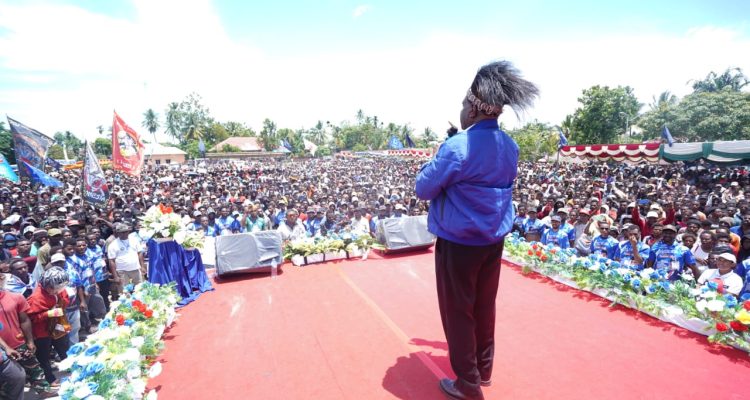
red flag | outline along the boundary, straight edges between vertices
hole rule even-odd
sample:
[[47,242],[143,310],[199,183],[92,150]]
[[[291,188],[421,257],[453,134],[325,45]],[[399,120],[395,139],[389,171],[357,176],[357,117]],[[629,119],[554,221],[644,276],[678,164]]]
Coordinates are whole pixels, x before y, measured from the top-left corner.
[[120,118],[115,111],[112,129],[112,142],[113,156],[112,158],[114,169],[122,171],[133,176],[139,176],[143,165],[143,146],[139,139],[139,135]]

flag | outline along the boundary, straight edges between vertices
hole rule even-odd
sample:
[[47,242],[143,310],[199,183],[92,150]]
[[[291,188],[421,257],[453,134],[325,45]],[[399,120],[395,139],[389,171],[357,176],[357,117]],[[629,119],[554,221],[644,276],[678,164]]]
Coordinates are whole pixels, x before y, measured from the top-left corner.
[[282,146],[284,147],[291,152],[293,151],[293,147],[291,145],[287,140],[288,139],[283,139],[282,142]]
[[279,146],[277,149],[273,150],[273,152],[280,153],[290,153],[291,151],[284,145],[284,141],[280,140],[279,141]]
[[403,149],[403,145],[396,135],[394,135],[389,139],[388,146],[391,150],[392,149],[398,150]]
[[202,157],[205,158],[206,149],[205,144],[202,138],[200,138],[198,146],[198,149]]
[[23,171],[28,176],[32,183],[37,183],[45,186],[58,187],[62,187],[63,185],[60,181],[50,176],[41,170],[34,167],[28,163],[23,160],[19,165],[19,171]]
[[568,141],[561,128],[558,127],[559,138],[558,149],[558,150],[562,148],[563,147],[568,145]]
[[112,157],[114,169],[122,171],[127,174],[134,176],[139,176],[143,165],[144,147],[139,138],[139,135],[121,119],[115,111],[112,128],[112,141],[113,157]]
[[412,148],[416,147],[414,142],[413,141],[410,137],[408,133],[406,133],[405,138],[405,142],[406,140],[407,147]]
[[83,199],[90,204],[101,206],[105,206],[109,198],[109,191],[106,179],[95,154],[88,141],[85,146],[86,150],[84,161],[84,166],[82,171]]
[[674,140],[670,132],[665,124],[662,131],[661,136],[667,142],[670,147],[674,144]]
[[10,165],[5,157],[0,153],[0,177],[4,178],[18,184],[19,179],[17,175]]
[[305,150],[309,151],[313,156],[314,156],[317,150],[318,146],[316,145],[312,142],[306,139],[303,139],[304,146]]
[[24,162],[38,169],[43,170],[45,165],[46,153],[48,149],[55,141],[38,131],[8,117],[7,119],[12,133],[16,158],[16,164],[19,166],[20,175],[29,177],[24,168],[20,168],[20,165]]
[[62,169],[63,166],[57,161],[50,157],[47,157],[46,162],[46,164],[50,166],[56,170],[58,170]]

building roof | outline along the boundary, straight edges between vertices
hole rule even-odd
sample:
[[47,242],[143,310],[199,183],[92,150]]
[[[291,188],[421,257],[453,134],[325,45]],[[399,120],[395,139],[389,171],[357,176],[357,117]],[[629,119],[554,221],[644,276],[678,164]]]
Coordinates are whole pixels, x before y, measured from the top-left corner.
[[247,152],[262,151],[263,149],[256,137],[231,137],[217,144],[209,150],[216,152],[221,151],[224,145],[229,145],[237,147],[243,152]]
[[166,146],[156,143],[158,144],[145,144],[144,147],[144,153],[143,153],[145,157],[153,156],[172,155],[187,155],[187,153],[183,151],[176,147]]

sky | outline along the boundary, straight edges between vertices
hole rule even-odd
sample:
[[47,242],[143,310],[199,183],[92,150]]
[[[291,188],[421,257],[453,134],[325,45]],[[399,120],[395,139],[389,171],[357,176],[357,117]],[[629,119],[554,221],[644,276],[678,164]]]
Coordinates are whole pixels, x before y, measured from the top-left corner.
[[191,92],[199,93],[215,120],[242,122],[259,131],[265,118],[270,118],[281,128],[309,128],[319,120],[335,122],[353,121],[359,109],[384,121],[443,132],[451,121],[457,124],[461,102],[479,66],[494,60],[509,60],[542,91],[534,107],[522,113],[505,112],[500,119],[506,126],[516,127],[535,120],[557,125],[577,108],[581,91],[594,85],[630,85],[644,105],[665,90],[682,97],[691,92],[689,81],[736,66],[750,76],[750,2],[744,0],[610,1],[571,0],[567,1],[396,1],[338,0],[261,2],[221,0],[0,0],[0,112],[48,134],[68,130],[83,139],[94,140],[99,125],[111,126],[113,109],[131,126],[142,132],[143,113],[151,107],[163,118],[168,103],[182,100]]

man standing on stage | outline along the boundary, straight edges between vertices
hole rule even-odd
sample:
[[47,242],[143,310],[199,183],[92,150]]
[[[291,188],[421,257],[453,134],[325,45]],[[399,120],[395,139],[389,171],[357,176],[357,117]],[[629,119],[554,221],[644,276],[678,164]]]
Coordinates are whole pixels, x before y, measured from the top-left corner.
[[521,78],[519,71],[508,62],[502,61],[488,64],[479,69],[467,94],[464,98],[460,118],[462,131],[445,141],[432,161],[422,167],[416,180],[416,192],[421,199],[430,200],[428,229],[438,237],[435,251],[437,288],[441,317],[449,348],[451,365],[457,377],[455,381],[448,379],[440,380],[440,387],[447,396],[454,399],[483,399],[481,386],[490,386],[494,352],[495,301],[498,288],[504,236],[512,229],[513,219],[512,191],[517,172],[519,149],[516,143],[500,129],[497,120],[506,105],[518,110],[530,106],[538,93],[537,86]]

